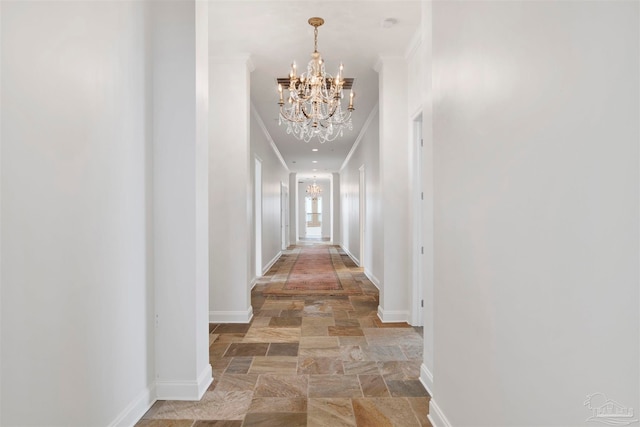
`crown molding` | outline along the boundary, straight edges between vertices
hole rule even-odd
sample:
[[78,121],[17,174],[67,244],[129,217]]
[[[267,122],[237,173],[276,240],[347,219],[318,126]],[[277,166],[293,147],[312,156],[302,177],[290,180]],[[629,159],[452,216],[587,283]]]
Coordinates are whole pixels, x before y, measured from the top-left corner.
[[422,32],[420,28],[419,28],[414,35],[407,46],[404,56],[407,61],[417,52],[421,45],[422,41]]
[[346,157],[343,163],[339,169],[339,173],[344,169],[350,160],[369,127],[373,119],[378,112],[379,107],[379,103],[377,102],[372,109],[369,114],[359,134]]
[[250,104],[251,112],[255,117],[258,124],[263,133],[269,142],[272,149],[279,160],[287,172],[291,172],[288,167],[283,157],[277,147],[266,127],[260,115],[252,102]]

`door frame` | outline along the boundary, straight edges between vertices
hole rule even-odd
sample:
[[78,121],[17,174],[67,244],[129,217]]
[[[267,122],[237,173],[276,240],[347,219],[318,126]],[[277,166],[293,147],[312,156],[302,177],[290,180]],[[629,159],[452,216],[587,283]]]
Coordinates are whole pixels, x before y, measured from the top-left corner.
[[413,251],[412,262],[413,266],[412,270],[411,309],[411,324],[414,326],[424,326],[424,291],[423,287],[424,273],[424,244],[422,236],[422,231],[423,227],[422,223],[424,204],[424,192],[422,183],[423,169],[422,112],[420,111],[413,116],[411,124],[412,170],[412,214],[413,218],[412,225],[412,245]]

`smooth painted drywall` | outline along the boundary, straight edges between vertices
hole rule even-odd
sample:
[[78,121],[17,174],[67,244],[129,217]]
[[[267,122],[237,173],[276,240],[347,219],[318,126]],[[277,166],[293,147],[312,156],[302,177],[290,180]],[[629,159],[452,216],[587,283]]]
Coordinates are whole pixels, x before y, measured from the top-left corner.
[[423,363],[421,369],[421,379],[430,392],[433,387],[434,305],[434,201],[433,145],[432,108],[433,91],[431,90],[432,72],[432,9],[433,3],[429,1],[422,1],[422,7],[421,40],[419,52],[417,54],[421,59],[421,75],[423,80],[421,91],[423,100],[421,117],[422,123],[422,137],[423,141],[420,154],[422,163],[421,186],[420,190],[423,194],[421,202],[422,206],[422,217],[418,219],[420,222],[421,244],[424,248],[424,254],[421,254],[421,266],[422,272],[421,283],[424,303],[423,312]]
[[376,67],[379,83],[380,114],[379,123],[380,140],[379,144],[380,150],[379,158],[381,211],[383,228],[383,240],[384,250],[383,257],[384,271],[381,284],[379,315],[384,322],[409,321],[411,262],[411,241],[409,212],[411,208],[410,199],[410,158],[409,151],[410,143],[409,130],[411,121],[408,110],[408,75],[406,58],[398,56],[380,57]]
[[331,235],[331,219],[332,201],[331,180],[321,180],[317,182],[322,191],[322,207],[321,211],[322,215],[321,233],[323,238],[330,239]]
[[365,174],[365,244],[364,269],[367,274],[378,286],[383,275],[383,264],[382,225],[380,191],[379,160],[379,114],[377,106],[367,119],[368,126],[364,130],[357,146],[348,161],[340,171],[340,193],[341,225],[340,234],[342,238],[341,246],[360,262],[360,218],[359,214],[360,176],[360,169],[364,164]]
[[151,143],[146,111],[147,89],[145,3],[136,1],[106,2],[2,2],[2,81],[1,213],[2,259],[2,425],[107,425],[116,421],[133,424],[136,420],[127,417],[127,410],[147,402],[154,379],[153,350],[153,299],[152,284],[149,150]]
[[[251,245],[252,208],[251,173],[254,160],[250,158],[250,100],[249,96],[250,62],[248,55],[223,57],[212,57],[210,63],[209,167],[210,293],[210,322],[248,322],[252,315],[249,286],[256,268],[250,263],[251,253],[255,250]],[[227,125],[234,122],[234,126]]]
[[297,181],[297,173],[289,173],[289,216],[290,220],[289,225],[289,243],[292,245],[296,243],[298,239],[298,215],[297,202],[298,204],[297,196],[298,192],[297,191],[298,186]]
[[212,381],[208,350],[209,291],[208,212],[208,89],[208,59],[207,2],[177,1],[150,2],[150,16],[152,24],[151,57],[153,97],[153,167],[154,185],[153,194],[154,240],[156,392],[157,398],[164,400],[199,400]]
[[[250,137],[250,155],[252,159],[258,157],[262,163],[262,206],[260,211],[256,212],[253,205],[252,223],[255,219],[255,213],[262,214],[262,258],[261,263],[263,271],[281,252],[282,243],[281,224],[281,182],[288,186],[289,172],[283,165],[273,148],[271,140],[267,135],[261,118],[255,109],[252,108],[250,122],[251,126]],[[254,168],[251,168],[251,191],[254,192]],[[252,234],[252,241],[255,242],[255,228],[251,226]],[[252,261],[250,265],[254,265],[255,254],[252,250]]]
[[331,212],[332,216],[332,223],[331,236],[333,244],[339,244],[341,241],[341,236],[340,232],[341,228],[341,220],[340,197],[340,174],[335,171],[332,175],[332,184],[331,188],[332,196],[332,208]]
[[435,295],[434,392],[433,401],[453,426],[564,426],[585,425],[592,412],[583,403],[589,394],[598,392],[626,407],[640,412],[639,371],[639,239],[639,64],[640,2],[596,2],[467,1],[433,3],[433,124],[435,203]]

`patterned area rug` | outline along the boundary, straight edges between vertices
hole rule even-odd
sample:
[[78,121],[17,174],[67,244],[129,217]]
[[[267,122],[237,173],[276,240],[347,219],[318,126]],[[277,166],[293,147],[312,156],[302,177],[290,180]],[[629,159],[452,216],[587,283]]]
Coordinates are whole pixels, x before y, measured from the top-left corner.
[[303,248],[297,258],[293,267],[290,271],[289,276],[283,289],[288,290],[336,290],[343,289],[334,268],[328,247],[318,246]]
[[377,288],[368,280],[364,274],[338,246],[322,244],[304,244],[285,251],[281,257],[257,283],[263,290],[263,295],[279,295],[283,296],[304,295],[362,295],[377,292]]

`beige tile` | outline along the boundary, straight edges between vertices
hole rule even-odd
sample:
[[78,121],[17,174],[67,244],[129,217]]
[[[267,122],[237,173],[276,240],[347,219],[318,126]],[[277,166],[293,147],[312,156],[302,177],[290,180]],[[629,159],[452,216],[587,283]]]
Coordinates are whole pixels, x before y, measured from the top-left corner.
[[242,425],[244,427],[259,427],[306,427],[307,423],[307,413],[249,413],[246,417]]
[[249,412],[258,412],[262,413],[275,412],[307,412],[307,398],[290,398],[268,397],[254,397],[249,408]]
[[389,346],[394,345],[396,346],[417,344],[422,345],[423,343],[422,337],[411,328],[364,328],[363,331],[369,345],[384,345]]
[[212,333],[210,334],[209,335],[209,344],[210,346],[218,339],[219,335],[219,334]]
[[251,366],[248,372],[251,374],[265,374],[265,373],[286,375],[285,374],[297,374],[297,368],[298,358],[294,356],[267,356],[265,357],[255,357]]
[[368,343],[365,337],[363,336],[340,336],[338,338],[341,346],[351,345],[364,346],[368,345]]
[[383,378],[381,375],[359,375],[358,377],[360,382],[363,393],[365,397],[390,397],[390,395]]
[[197,420],[193,425],[193,427],[242,427],[242,421],[238,420]]
[[309,375],[309,397],[362,397],[362,393],[358,379],[355,375]]
[[214,345],[218,343],[230,343],[241,342],[244,337],[245,333],[225,333],[223,334],[219,334],[219,336]]
[[229,364],[225,371],[225,374],[246,374],[250,368],[253,358],[251,357],[234,357]]
[[355,398],[352,402],[357,425],[371,427],[392,427],[396,426],[409,427],[420,427],[420,424],[413,412],[409,403],[403,398]]
[[267,352],[267,356],[297,356],[299,348],[299,343],[271,343]]
[[421,362],[419,361],[386,361],[388,362],[383,362],[380,370],[382,375],[385,377],[385,380],[414,380],[419,378]]
[[231,343],[228,348],[223,357],[235,357],[258,356],[262,356],[266,355],[269,345],[268,343]]
[[304,300],[266,300],[261,309],[262,310],[304,310]]
[[363,331],[360,327],[348,326],[327,326],[329,336],[364,336]]
[[309,337],[301,337],[299,349],[314,349],[335,348],[339,348],[339,342],[338,337],[318,336],[313,336]]
[[254,397],[307,397],[308,391],[308,376],[304,375],[282,375],[264,374],[259,377],[254,394]]
[[360,346],[354,345],[356,346],[340,346],[340,359],[344,361],[359,361],[366,360]]
[[242,343],[261,343],[298,342],[300,338],[300,328],[252,328],[245,336]]
[[335,321],[333,317],[302,317],[302,327],[309,326],[335,326]]
[[152,418],[157,419],[173,419],[214,420],[242,420],[250,405],[253,393],[249,391],[241,391],[221,392],[215,391],[206,391],[203,397],[200,401],[166,401]]
[[421,382],[418,380],[386,380],[387,387],[392,396],[397,397],[427,397],[428,394]]
[[380,374],[380,367],[382,362],[370,361],[360,361],[348,362],[344,361],[343,364],[344,370],[346,375],[353,374],[372,375],[376,375]]
[[340,359],[341,355],[341,351],[339,347],[334,348],[325,348],[315,349],[317,348],[309,349],[300,349],[298,355],[300,358],[311,357],[319,358],[320,357],[328,357],[333,358]]
[[410,404],[414,412],[422,427],[432,427],[432,425],[427,417],[429,412],[429,397],[407,397],[406,399]]
[[158,420],[146,419],[142,418],[139,422],[135,424],[135,427],[190,427],[194,424],[194,420]]
[[365,346],[361,347],[362,352],[365,360],[386,361],[405,361],[408,359],[406,357],[399,347],[395,346],[384,346],[377,345],[373,346]]
[[356,425],[351,399],[345,398],[310,398],[308,404],[307,427],[355,427]]
[[328,336],[328,326],[324,326],[320,325],[321,326],[311,325],[303,325],[301,329],[301,336]]
[[300,327],[302,323],[302,317],[273,317],[267,326],[274,328],[291,328]]
[[243,391],[253,391],[259,375],[235,374],[226,374],[228,375],[223,375],[217,379],[217,384],[214,390],[220,392]]
[[254,317],[252,321],[251,327],[254,328],[263,327],[267,327],[272,318],[273,317]]
[[344,373],[342,362],[336,358],[326,357],[319,358],[308,357],[304,358],[299,358],[297,374],[308,374],[310,375],[327,374],[343,375]]

